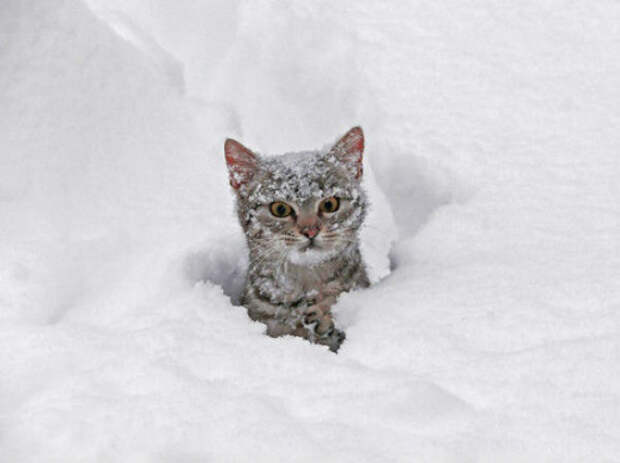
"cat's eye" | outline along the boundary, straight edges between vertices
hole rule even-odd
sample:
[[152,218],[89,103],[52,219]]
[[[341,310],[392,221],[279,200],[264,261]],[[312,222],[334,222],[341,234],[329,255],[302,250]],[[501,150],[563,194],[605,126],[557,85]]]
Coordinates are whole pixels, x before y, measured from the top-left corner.
[[271,213],[275,216],[281,218],[291,215],[293,209],[289,205],[285,203],[280,201],[275,202],[271,203],[270,208]]
[[325,199],[320,203],[319,208],[321,212],[332,213],[338,210],[339,206],[339,199],[336,197],[331,197]]

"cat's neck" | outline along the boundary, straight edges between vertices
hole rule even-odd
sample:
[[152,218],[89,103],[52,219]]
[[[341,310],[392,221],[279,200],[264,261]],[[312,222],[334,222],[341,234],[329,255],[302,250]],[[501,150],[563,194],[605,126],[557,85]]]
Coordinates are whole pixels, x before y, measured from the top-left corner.
[[306,265],[292,262],[284,256],[268,259],[251,259],[248,275],[249,284],[253,292],[273,304],[288,304],[309,298],[335,296],[356,286],[365,286],[366,278],[359,248],[357,243],[351,243],[344,249],[334,255],[310,265]]

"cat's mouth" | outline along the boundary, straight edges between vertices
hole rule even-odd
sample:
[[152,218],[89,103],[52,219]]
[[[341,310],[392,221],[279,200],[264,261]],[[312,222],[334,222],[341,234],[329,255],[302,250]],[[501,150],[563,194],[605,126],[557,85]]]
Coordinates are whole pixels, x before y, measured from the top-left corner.
[[300,252],[305,252],[309,250],[321,250],[324,248],[318,244],[315,240],[308,240],[307,242],[302,245],[299,249]]

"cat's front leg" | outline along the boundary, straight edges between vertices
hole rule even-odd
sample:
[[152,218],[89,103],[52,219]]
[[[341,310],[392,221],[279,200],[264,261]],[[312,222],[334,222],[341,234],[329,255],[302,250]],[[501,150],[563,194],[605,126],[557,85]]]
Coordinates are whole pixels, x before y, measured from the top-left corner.
[[336,353],[346,336],[343,331],[336,329],[331,311],[331,305],[334,303],[329,298],[306,308],[304,318],[304,325],[309,326],[310,336],[311,340],[316,343],[329,346],[330,350]]

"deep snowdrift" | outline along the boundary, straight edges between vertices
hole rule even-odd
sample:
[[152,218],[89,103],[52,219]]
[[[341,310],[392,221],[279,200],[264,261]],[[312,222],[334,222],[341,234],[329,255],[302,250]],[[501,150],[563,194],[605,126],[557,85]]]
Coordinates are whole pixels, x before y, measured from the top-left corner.
[[[500,9],[491,2],[365,5],[345,2],[216,2],[184,9],[165,1],[131,2],[89,0],[90,9],[78,0],[7,0],[0,10],[0,458],[7,461],[504,461],[613,461],[620,452],[620,238],[619,144],[620,8],[616,3],[523,2]],[[344,296],[335,309],[348,337],[338,356],[296,338],[270,339],[231,300],[239,290],[244,264],[243,241],[232,211],[222,151],[224,137],[234,136],[265,153],[312,148],[328,143],[359,122],[368,136],[366,182],[374,209],[364,234],[364,250],[376,281],[387,275],[389,246],[393,272],[369,289]]]

